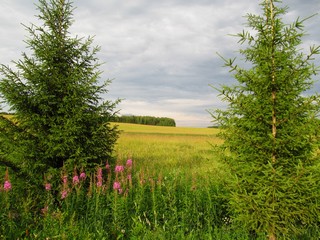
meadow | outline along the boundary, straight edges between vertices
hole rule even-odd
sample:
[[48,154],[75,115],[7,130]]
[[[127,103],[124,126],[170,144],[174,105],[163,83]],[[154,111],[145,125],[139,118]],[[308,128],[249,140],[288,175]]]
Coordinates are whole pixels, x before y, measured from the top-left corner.
[[151,172],[175,173],[186,173],[191,175],[196,174],[203,176],[208,176],[212,174],[217,175],[221,173],[221,168],[213,152],[213,146],[222,142],[217,136],[219,130],[212,128],[197,128],[175,127],[164,127],[130,124],[126,124],[116,123],[122,132],[120,137],[116,146],[115,152],[119,159],[130,157],[136,160],[136,168]]
[[[96,173],[90,176],[86,174],[84,169],[77,169],[72,173],[61,172],[61,178],[56,185],[51,178],[44,178],[43,188],[44,192],[42,196],[35,200],[30,193],[20,191],[7,171],[4,181],[10,179],[10,185],[2,184],[0,191],[0,239],[153,239],[219,239],[223,240],[234,239],[263,239],[267,237],[247,232],[240,226],[233,224],[226,197],[228,191],[227,187],[228,171],[218,159],[212,145],[219,145],[222,141],[217,136],[220,130],[211,128],[200,128],[160,127],[118,123],[121,134],[114,151],[116,162],[113,166],[107,162],[97,169]],[[289,239],[312,239],[307,231],[305,235],[294,236]]]

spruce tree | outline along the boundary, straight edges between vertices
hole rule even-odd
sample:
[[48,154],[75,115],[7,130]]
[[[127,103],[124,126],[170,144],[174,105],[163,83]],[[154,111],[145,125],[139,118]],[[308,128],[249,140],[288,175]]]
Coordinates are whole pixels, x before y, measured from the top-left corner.
[[73,7],[70,0],[39,0],[38,9],[40,13],[38,17],[44,26],[24,26],[30,35],[26,41],[30,54],[22,53],[22,59],[13,62],[15,66],[14,68],[2,65],[0,70],[3,77],[0,82],[0,91],[2,99],[14,114],[12,118],[1,116],[0,121],[0,164],[10,167],[21,175],[30,176],[35,173],[44,173],[50,169],[58,169],[64,166],[71,169],[78,167],[89,168],[106,161],[111,161],[113,148],[118,136],[118,129],[110,125],[110,121],[114,114],[114,110],[118,101],[106,101],[102,98],[107,92],[108,80],[103,83],[99,83],[101,73],[99,69],[100,65],[96,55],[100,48],[92,45],[93,41],[92,37],[85,38],[72,37],[69,30],[73,22]]
[[239,50],[246,63],[244,67],[239,66],[234,59],[227,59],[223,58],[236,80],[236,84],[232,86],[225,85],[218,89],[223,100],[229,104],[225,110],[218,110],[213,112],[214,121],[222,128],[221,136],[224,140],[222,147],[223,153],[221,157],[226,163],[234,177],[230,183],[230,193],[228,197],[235,222],[254,232],[266,233],[270,240],[290,234],[298,234],[306,228],[314,225],[320,212],[317,203],[319,196],[319,184],[320,180],[317,167],[319,157],[317,155],[319,139],[318,133],[319,125],[319,98],[317,94],[312,95],[305,92],[313,86],[312,78],[317,74],[319,69],[313,62],[314,56],[320,53],[320,46],[311,46],[308,52],[301,50],[302,38],[305,34],[303,30],[305,20],[298,19],[291,24],[284,24],[283,17],[289,8],[280,6],[281,1],[271,0],[264,0],[261,4],[263,15],[247,14],[247,20],[248,26],[252,31],[245,30],[237,35],[240,44],[245,44],[245,48]]

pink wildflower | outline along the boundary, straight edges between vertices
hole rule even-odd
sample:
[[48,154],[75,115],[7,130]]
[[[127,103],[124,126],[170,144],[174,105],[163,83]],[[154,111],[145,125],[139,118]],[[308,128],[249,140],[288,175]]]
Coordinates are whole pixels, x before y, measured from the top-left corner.
[[100,187],[102,186],[102,168],[98,168],[97,174],[97,178],[98,182],[97,180],[97,186]]
[[6,180],[4,184],[4,187],[3,187],[5,191],[7,191],[11,190],[12,187],[10,181],[8,180]]
[[50,191],[51,189],[51,184],[50,183],[46,183],[45,186],[45,190]]
[[41,209],[41,211],[44,215],[45,214],[48,212],[48,205],[45,206],[45,207]]
[[73,185],[77,185],[79,183],[79,179],[78,175],[75,175],[73,178]]
[[117,165],[115,168],[115,172],[123,172],[124,170],[124,166],[120,165]]
[[6,192],[7,191],[11,190],[12,187],[10,182],[9,179],[9,172],[7,167],[5,174],[5,182],[3,186],[3,188]]
[[98,186],[96,187],[102,187],[102,181],[98,181],[96,185]]
[[118,190],[121,189],[121,185],[120,182],[116,182],[118,181],[114,182],[113,187],[114,190]]
[[110,166],[108,162],[107,162],[105,166],[106,170],[110,170]]
[[66,184],[67,184],[68,180],[68,176],[64,175],[63,178],[63,183]]
[[131,167],[132,165],[132,159],[128,159],[126,163],[127,167]]
[[99,167],[97,172],[97,176],[100,177],[102,177],[102,168]]
[[82,172],[80,175],[80,180],[85,180],[86,176],[85,172]]
[[63,190],[61,193],[61,199],[65,199],[67,197],[68,193],[66,190]]
[[127,177],[128,180],[131,180],[132,178],[131,174],[128,174]]

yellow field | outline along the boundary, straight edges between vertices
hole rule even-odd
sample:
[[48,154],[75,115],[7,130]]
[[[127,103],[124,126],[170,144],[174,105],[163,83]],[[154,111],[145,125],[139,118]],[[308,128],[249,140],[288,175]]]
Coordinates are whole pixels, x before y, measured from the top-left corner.
[[167,127],[151,126],[132,124],[117,123],[122,132],[115,148],[119,161],[123,161],[128,157],[132,157],[136,164],[136,168],[145,169],[152,172],[169,172],[173,173],[182,172],[186,172],[192,174],[198,173],[202,174],[219,174],[221,165],[218,163],[212,150],[212,144],[220,144],[222,141],[216,135],[219,131],[218,129],[208,128],[194,128],[172,127]]

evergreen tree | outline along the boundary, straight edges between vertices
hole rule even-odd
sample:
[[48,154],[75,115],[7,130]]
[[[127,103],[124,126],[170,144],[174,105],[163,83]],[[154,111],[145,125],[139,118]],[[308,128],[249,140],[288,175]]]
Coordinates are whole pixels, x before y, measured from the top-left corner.
[[73,21],[72,14],[73,8],[70,0],[39,0],[38,9],[40,13],[37,17],[43,22],[43,26],[25,26],[30,36],[26,41],[31,54],[22,53],[22,59],[14,62],[15,69],[2,65],[0,70],[3,77],[0,82],[0,93],[4,101],[15,114],[12,118],[0,117],[0,164],[8,166],[27,177],[35,172],[43,173],[51,169],[57,169],[63,166],[71,168],[76,167],[91,167],[106,161],[111,161],[113,147],[118,136],[118,128],[110,126],[109,121],[114,114],[114,110],[118,101],[104,101],[101,95],[107,93],[108,81],[100,85],[99,80],[101,74],[99,70],[100,64],[96,56],[100,47],[91,47],[93,38],[82,39],[77,37],[72,37],[69,31]]
[[248,26],[254,31],[244,31],[238,35],[240,44],[246,43],[246,48],[239,50],[246,62],[251,64],[248,68],[237,65],[235,59],[225,59],[225,65],[229,68],[237,82],[234,86],[223,86],[219,89],[220,95],[228,104],[227,110],[218,110],[212,113],[214,120],[223,128],[221,135],[224,140],[222,159],[226,162],[234,177],[230,184],[230,205],[234,215],[234,220],[252,231],[267,233],[269,240],[289,234],[298,234],[304,229],[313,225],[319,214],[319,207],[316,203],[319,198],[319,176],[317,168],[318,160],[317,154],[319,139],[318,133],[319,123],[317,117],[319,113],[319,96],[304,93],[313,85],[312,77],[317,74],[319,69],[312,61],[314,56],[320,53],[320,48],[316,46],[310,47],[310,53],[305,53],[300,50],[303,36],[303,24],[306,19],[302,20],[298,19],[291,24],[285,24],[282,18],[289,8],[279,6],[282,1],[270,0],[264,0],[261,4],[263,15],[247,14]]

